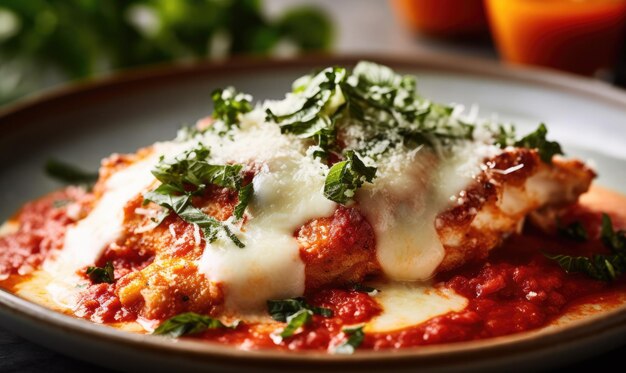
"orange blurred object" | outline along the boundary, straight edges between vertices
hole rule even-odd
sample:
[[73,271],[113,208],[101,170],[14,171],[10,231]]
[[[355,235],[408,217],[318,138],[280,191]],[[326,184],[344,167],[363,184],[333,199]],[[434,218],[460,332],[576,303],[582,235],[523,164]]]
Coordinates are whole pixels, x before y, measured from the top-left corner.
[[485,0],[493,37],[502,56],[507,62],[545,66],[580,74],[591,75],[601,68],[610,68],[614,66],[619,50],[622,46],[626,30],[626,1],[622,0]]
[[472,37],[488,34],[488,25],[482,0],[391,0],[397,15],[403,19],[413,30],[434,36],[445,37]]

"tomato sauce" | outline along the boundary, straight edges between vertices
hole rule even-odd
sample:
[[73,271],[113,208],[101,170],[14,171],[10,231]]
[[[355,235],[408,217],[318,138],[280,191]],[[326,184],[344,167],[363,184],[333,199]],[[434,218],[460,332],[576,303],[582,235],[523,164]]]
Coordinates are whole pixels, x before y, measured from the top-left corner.
[[41,264],[51,250],[60,248],[63,242],[66,226],[75,221],[69,212],[73,210],[75,214],[79,214],[91,197],[82,188],[70,187],[48,195],[40,199],[27,203],[20,211],[13,222],[19,227],[16,231],[0,237],[0,280],[4,279],[13,274],[25,275],[31,272]]
[[[571,207],[562,219],[563,224],[580,221],[589,234],[589,241],[581,243],[552,233],[546,233],[528,224],[523,233],[508,238],[503,246],[494,250],[486,261],[467,265],[462,268],[438,275],[436,279],[439,285],[453,290],[468,300],[468,306],[461,311],[441,315],[418,325],[386,333],[366,333],[361,348],[375,350],[476,340],[533,330],[552,323],[566,312],[582,304],[606,304],[626,293],[626,281],[622,279],[611,283],[594,280],[581,274],[567,274],[554,262],[546,258],[543,253],[589,256],[593,254],[607,252],[600,239],[601,214],[604,210],[610,213],[616,229],[626,227],[626,218],[621,211],[626,204],[624,197],[597,189],[583,197],[583,204]],[[313,320],[300,332],[281,341],[274,334],[285,325],[273,323],[242,323],[235,329],[213,329],[189,338],[236,345],[248,349],[273,348],[288,350],[326,350],[343,342],[348,337],[342,330],[346,327],[365,323],[383,312],[375,297],[363,292],[347,289],[321,289],[305,296],[310,305],[332,309],[333,317],[313,316]],[[74,221],[65,209],[54,202],[62,198],[76,201],[86,197],[70,188],[26,205],[18,217],[22,226],[18,232],[0,239],[0,265],[16,274],[27,258],[34,257],[33,266],[39,265],[51,248],[58,247],[67,225]],[[139,311],[123,307],[115,293],[115,284],[90,284],[84,290],[75,315],[103,323],[136,320]],[[139,255],[135,251],[120,247],[105,252],[98,264],[111,260],[115,267],[115,276],[118,280],[131,271],[142,268],[152,260],[152,254]],[[0,284],[6,287],[13,278]]]

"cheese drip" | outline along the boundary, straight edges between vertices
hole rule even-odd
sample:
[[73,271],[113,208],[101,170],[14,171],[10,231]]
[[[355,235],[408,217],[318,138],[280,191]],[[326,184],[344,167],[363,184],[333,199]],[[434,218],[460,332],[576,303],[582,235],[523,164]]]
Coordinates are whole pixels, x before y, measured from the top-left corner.
[[80,278],[76,275],[77,271],[94,264],[108,246],[123,237],[124,207],[130,200],[147,189],[154,182],[155,178],[151,173],[152,168],[156,165],[161,155],[167,155],[176,154],[189,145],[181,143],[166,142],[153,144],[153,153],[131,165],[115,173],[105,182],[103,194],[87,217],[67,229],[63,248],[56,256],[46,261],[43,266],[44,270],[51,274],[55,281],[51,282],[47,288],[54,300],[63,307],[72,309],[77,291],[76,284],[80,282]]
[[368,322],[365,327],[365,332],[388,332],[418,325],[434,317],[448,313],[461,311],[467,307],[468,300],[450,289],[443,287],[437,287],[429,282],[419,283],[392,282],[372,285],[381,291],[373,296],[383,309],[382,313]]
[[459,193],[471,183],[474,175],[478,173],[484,157],[498,150],[492,147],[470,142],[456,146],[452,156],[437,156],[432,148],[420,147],[411,151],[397,150],[393,149],[378,162],[379,166],[377,177],[372,184],[365,184],[357,193],[356,199],[361,210],[372,225],[376,234],[377,250],[377,258],[386,276],[392,280],[403,281],[424,281],[432,277],[445,256],[445,252],[435,227],[436,216],[449,207]]
[[238,248],[229,239],[220,239],[208,244],[199,263],[199,270],[211,280],[223,284],[226,308],[232,311],[247,312],[262,311],[268,299],[280,299],[303,295],[305,279],[304,264],[300,257],[299,248],[293,232],[311,219],[331,215],[336,207],[335,203],[325,198],[323,194],[324,177],[324,166],[306,154],[299,141],[281,134],[277,125],[265,123],[247,123],[237,135],[234,142],[222,141],[216,154],[221,158],[241,163],[252,162],[263,165],[253,180],[254,197],[248,208],[249,217],[240,236],[246,246],[242,249]]

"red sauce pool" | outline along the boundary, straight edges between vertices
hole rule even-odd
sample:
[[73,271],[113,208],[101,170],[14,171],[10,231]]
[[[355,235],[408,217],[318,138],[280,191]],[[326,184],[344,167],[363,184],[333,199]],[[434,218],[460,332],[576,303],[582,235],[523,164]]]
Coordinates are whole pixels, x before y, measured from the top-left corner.
[[[550,323],[576,305],[597,303],[606,304],[626,293],[625,280],[609,283],[593,280],[582,275],[568,275],[558,265],[544,257],[543,252],[573,255],[587,255],[606,252],[598,237],[601,212],[611,212],[615,228],[626,228],[626,218],[620,210],[626,210],[626,198],[613,193],[596,188],[583,198],[581,206],[572,207],[564,221],[581,221],[590,233],[591,240],[581,243],[543,233],[529,226],[522,234],[510,237],[503,246],[493,251],[487,262],[468,265],[451,273],[440,274],[436,280],[443,286],[452,289],[468,299],[468,306],[463,311],[450,313],[433,318],[419,325],[388,333],[367,333],[360,348],[375,350],[467,341],[506,335],[539,328]],[[347,336],[341,331],[345,327],[366,322],[382,312],[374,297],[361,292],[342,289],[327,289],[306,296],[311,305],[333,309],[334,315],[331,319],[316,315],[305,330],[277,344],[270,335],[277,328],[273,325],[253,324],[241,324],[236,330],[224,329],[210,330],[194,337],[209,341],[238,345],[247,349],[272,348],[291,350],[324,350],[343,342]],[[40,238],[48,233],[63,237],[63,227],[72,221],[52,204],[57,196],[26,205],[22,212],[22,221],[28,217],[38,229],[22,230],[20,239],[33,245],[20,248],[36,256],[45,254]],[[83,305],[84,316],[98,322],[132,320],[137,317],[134,311],[121,308],[113,290],[113,285],[101,284],[89,287],[86,292],[91,300]],[[15,271],[13,237],[0,239],[0,266],[9,266]],[[129,262],[141,262],[144,258],[136,258],[129,252]],[[43,223],[35,215],[42,216],[55,223]],[[16,280],[12,278],[0,285],[7,287]]]

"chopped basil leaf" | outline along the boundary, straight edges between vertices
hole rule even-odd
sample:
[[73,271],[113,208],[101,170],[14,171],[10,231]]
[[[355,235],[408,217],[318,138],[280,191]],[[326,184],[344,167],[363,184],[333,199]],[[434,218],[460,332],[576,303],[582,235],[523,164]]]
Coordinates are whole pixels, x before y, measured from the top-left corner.
[[86,272],[84,272],[88,275],[92,282],[97,283],[114,283],[114,268],[112,262],[108,261],[104,267],[91,266],[87,267]]
[[239,121],[239,115],[250,112],[253,108],[251,104],[252,97],[249,95],[237,92],[232,86],[225,89],[218,89],[212,92],[212,97],[214,108],[213,117],[223,121],[228,126],[236,125]]
[[547,163],[551,163],[553,156],[559,154],[564,154],[559,143],[557,142],[549,141],[546,139],[547,131],[545,124],[541,123],[536,130],[521,139],[514,144],[515,146],[533,149],[537,149],[541,160]]
[[243,179],[241,174],[243,167],[239,165],[211,165],[206,160],[210,154],[210,150],[200,144],[195,148],[186,152],[172,162],[161,161],[155,168],[152,173],[162,184],[152,191],[144,193],[145,204],[149,201],[175,212],[180,218],[189,223],[197,224],[202,231],[207,242],[214,242],[222,231],[235,245],[241,248],[245,246],[233,232],[222,222],[206,214],[201,210],[192,205],[192,196],[199,194],[209,185],[214,185],[238,191],[240,200],[234,213],[237,220],[241,217],[252,195],[251,187],[240,187]]
[[325,181],[324,194],[327,198],[338,203],[345,204],[353,198],[356,191],[364,182],[372,182],[376,174],[376,168],[365,165],[356,152],[352,151],[348,151],[346,155],[347,160],[336,163],[332,166],[329,171]]
[[235,206],[233,215],[239,220],[243,217],[245,210],[250,201],[254,192],[253,185],[254,184],[250,183],[239,190],[238,197],[238,204]]
[[312,306],[306,303],[305,298],[300,297],[281,300],[268,300],[267,303],[268,311],[270,315],[275,321],[286,322],[288,317],[297,313],[302,310],[308,310],[315,314],[325,317],[332,317],[333,313],[331,309]]
[[561,225],[560,221],[557,220],[557,229],[558,233],[562,236],[578,242],[584,242],[588,240],[588,234],[581,222],[577,221],[573,222],[566,226]]
[[45,171],[48,176],[62,182],[67,184],[84,185],[92,185],[98,180],[98,172],[88,172],[80,169],[75,166],[53,159],[49,159],[45,165]]
[[361,345],[365,338],[365,334],[363,330],[363,326],[359,326],[355,327],[346,327],[342,330],[344,334],[348,337],[346,341],[332,349],[332,352],[336,354],[353,354],[357,348]]
[[555,255],[543,254],[548,258],[555,261],[568,273],[580,273],[585,274],[592,278],[603,281],[609,281],[614,280],[618,277],[623,274],[626,267],[626,263],[625,258],[621,255],[595,255],[591,258],[585,257],[576,257],[565,255]]
[[285,338],[290,337],[295,334],[298,329],[307,325],[311,322],[313,313],[311,310],[305,309],[300,309],[299,311],[291,315],[286,318],[287,326],[283,329],[281,333],[279,334],[281,338]]
[[189,223],[196,224],[204,234],[204,238],[209,242],[215,241],[218,237],[220,230],[224,232],[226,236],[232,240],[235,245],[241,248],[246,247],[239,239],[228,227],[218,220],[206,214],[199,209],[191,205],[191,194],[175,195],[169,194],[163,190],[169,190],[162,185],[153,191],[144,194],[145,201],[150,201],[173,211],[183,220]]
[[[266,120],[275,122],[280,125],[281,133],[291,133],[300,138],[311,138],[321,150],[314,155],[326,158],[328,150],[335,144],[335,134],[334,123],[337,118],[335,114],[341,105],[336,103],[333,99],[338,93],[338,87],[345,79],[347,74],[344,68],[326,68],[297,88],[302,98],[288,114],[275,114],[270,108],[266,109]],[[304,82],[303,78],[298,80]]]
[[555,255],[543,254],[548,258],[554,260],[568,273],[582,273],[599,280],[606,281],[611,281],[616,279],[626,272],[626,232],[622,230],[616,232],[613,227],[611,219],[607,214],[603,214],[602,219],[601,239],[605,247],[607,247],[613,253],[609,255],[595,255],[590,258],[586,257],[574,257],[566,255]]
[[175,338],[185,335],[200,333],[208,329],[229,328],[237,328],[238,323],[228,326],[224,324],[219,320],[192,312],[186,312],[173,317],[161,323],[158,328],[154,330],[152,334],[165,336]]
[[241,182],[241,175],[242,165],[215,165],[209,164],[206,160],[210,154],[210,150],[200,144],[195,148],[186,152],[180,157],[171,162],[168,162],[163,160],[156,166],[152,172],[155,177],[164,184],[169,185],[183,192],[186,185],[191,185],[197,188],[195,192],[203,190],[207,185],[212,184],[235,190],[239,189]]
[[417,141],[417,145],[425,144],[431,146],[438,144],[460,139],[472,139],[473,126],[452,118],[453,107],[435,104],[420,97],[416,89],[416,79],[412,76],[403,76],[396,73],[388,67],[365,61],[357,64],[351,76],[341,86],[351,118],[360,122],[365,126],[376,128],[376,133],[383,133],[389,139],[395,136],[388,136],[394,133],[402,135],[404,143]]
[[617,231],[617,232],[613,229],[613,225],[611,219],[608,214],[603,214],[602,217],[601,235],[601,239],[606,247],[607,247],[615,253],[620,253],[626,255],[626,231],[622,230]]

